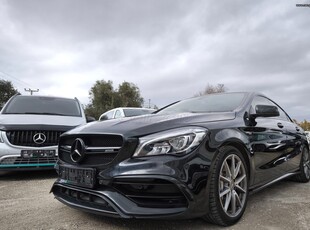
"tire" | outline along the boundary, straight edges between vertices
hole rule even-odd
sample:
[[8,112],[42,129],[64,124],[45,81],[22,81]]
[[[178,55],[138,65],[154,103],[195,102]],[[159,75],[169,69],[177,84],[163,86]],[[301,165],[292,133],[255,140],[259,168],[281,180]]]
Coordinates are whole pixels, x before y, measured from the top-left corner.
[[306,183],[310,181],[310,154],[308,149],[304,146],[302,148],[302,154],[300,164],[300,174],[299,174],[294,177],[295,181],[303,183]]
[[203,217],[206,220],[213,223],[224,226],[229,226],[235,224],[242,216],[246,207],[248,195],[248,169],[243,156],[237,148],[230,146],[221,147],[210,172],[209,199],[209,213]]

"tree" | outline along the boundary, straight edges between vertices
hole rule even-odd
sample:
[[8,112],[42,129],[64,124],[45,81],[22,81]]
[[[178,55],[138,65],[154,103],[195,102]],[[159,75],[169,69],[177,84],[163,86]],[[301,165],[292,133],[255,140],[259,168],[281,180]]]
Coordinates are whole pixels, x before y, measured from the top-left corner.
[[86,106],[85,113],[88,115],[97,118],[101,115],[102,111],[106,111],[111,109],[114,108],[114,92],[113,83],[112,81],[98,80],[97,80],[94,85],[95,86],[92,86],[89,92],[90,102],[91,103]]
[[118,93],[119,98],[120,96],[120,101],[121,105],[119,106],[130,107],[141,107],[144,101],[142,97],[140,95],[140,91],[138,87],[135,84],[127,82],[123,82],[120,86],[119,84]]
[[205,89],[194,96],[200,96],[210,94],[219,93],[226,92],[227,89],[226,88],[224,85],[225,84],[217,84],[217,86],[214,86],[208,83]]
[[306,120],[305,120],[302,122],[298,124],[306,131],[310,131],[310,122],[309,122]]
[[0,83],[0,105],[2,108],[2,105],[8,101],[11,97],[17,93],[18,93],[17,89],[15,89],[11,81],[2,80],[1,78]]
[[111,109],[118,107],[142,107],[144,99],[140,95],[140,90],[135,84],[123,81],[116,90],[113,87],[113,81],[98,80],[90,90],[89,92],[90,100],[90,104],[86,105],[85,113],[90,116],[97,118],[103,113]]

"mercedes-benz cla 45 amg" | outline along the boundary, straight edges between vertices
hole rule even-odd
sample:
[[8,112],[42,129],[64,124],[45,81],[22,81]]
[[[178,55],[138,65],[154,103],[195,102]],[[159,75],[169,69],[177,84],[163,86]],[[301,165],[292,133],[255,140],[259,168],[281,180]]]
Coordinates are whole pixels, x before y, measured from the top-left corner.
[[59,177],[53,186],[51,191],[58,200],[71,207],[103,215],[127,218],[187,218],[202,217],[211,222],[225,226],[234,224],[240,219],[245,210],[249,193],[260,189],[284,178],[291,177],[300,182],[308,182],[310,176],[309,147],[304,131],[294,123],[284,110],[274,102],[261,94],[251,93],[224,93],[192,98],[174,103],[160,110],[156,114],[90,123],[67,132],[60,137],[59,148],[59,160],[57,166]]

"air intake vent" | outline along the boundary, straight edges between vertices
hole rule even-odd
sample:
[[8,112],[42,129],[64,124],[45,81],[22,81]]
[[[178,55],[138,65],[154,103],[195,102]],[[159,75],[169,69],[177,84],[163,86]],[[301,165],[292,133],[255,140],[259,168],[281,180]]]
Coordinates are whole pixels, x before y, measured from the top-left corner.
[[117,190],[136,203],[138,206],[152,208],[172,208],[187,207],[188,203],[184,195],[176,185],[168,181],[160,179],[153,179],[131,178],[127,179],[123,178],[124,179],[115,179],[111,185]]

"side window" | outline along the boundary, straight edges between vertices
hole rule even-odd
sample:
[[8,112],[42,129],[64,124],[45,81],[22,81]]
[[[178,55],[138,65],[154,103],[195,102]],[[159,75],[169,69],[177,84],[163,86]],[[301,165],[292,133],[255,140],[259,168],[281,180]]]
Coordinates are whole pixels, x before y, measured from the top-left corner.
[[107,112],[100,116],[100,121],[112,119],[113,117],[114,111],[110,111],[108,112]]
[[276,118],[279,118],[283,120],[290,121],[290,120],[287,116],[286,114],[280,107],[270,100],[264,97],[260,96],[256,96],[253,101],[252,103],[252,107],[251,109],[255,110],[255,106],[258,105],[270,105],[275,106],[277,107],[280,114],[280,116]]
[[120,110],[116,110],[114,118],[118,118],[122,117],[121,111]]
[[112,119],[113,118],[114,110],[111,111],[106,114],[107,119]]

